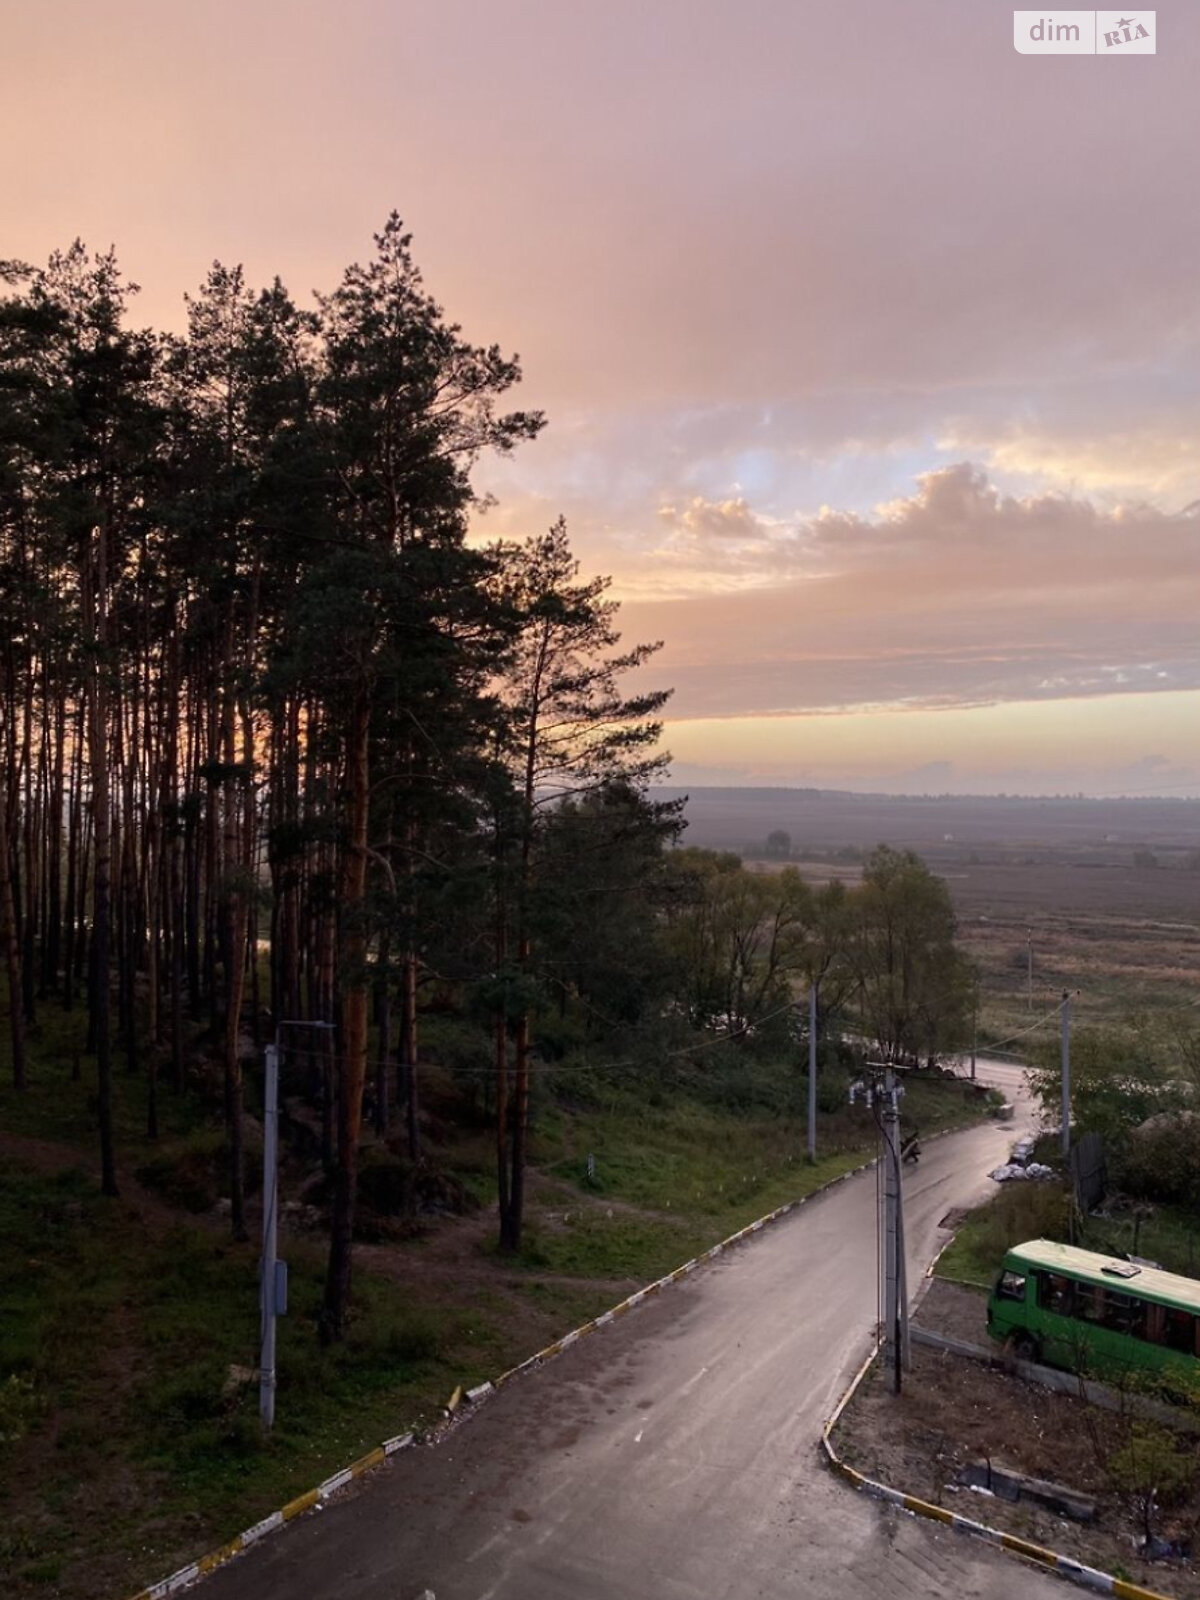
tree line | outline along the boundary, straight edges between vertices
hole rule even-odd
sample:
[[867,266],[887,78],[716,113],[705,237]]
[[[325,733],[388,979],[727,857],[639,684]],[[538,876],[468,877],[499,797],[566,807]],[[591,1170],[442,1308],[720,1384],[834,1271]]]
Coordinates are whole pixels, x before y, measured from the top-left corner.
[[187,307],[187,333],[177,337],[130,325],[132,293],[113,254],[93,255],[79,242],[38,269],[5,262],[0,320],[0,736],[5,780],[0,811],[0,930],[8,980],[13,1083],[27,1081],[26,1033],[43,1005],[86,1008],[87,1050],[95,1055],[103,1190],[118,1190],[112,1107],[113,1053],[145,1081],[148,1133],[156,1135],[162,1082],[184,1091],[190,1038],[206,1028],[222,1059],[234,1232],[243,1233],[242,1072],[246,1019],[337,1024],[323,1045],[334,1187],[325,1331],[340,1336],[348,1302],[357,1161],[372,1023],[377,1033],[376,1112],[385,1122],[395,1064],[417,1141],[418,987],[426,971],[479,987],[494,1013],[502,1231],[508,1249],[520,1244],[530,1045],[531,890],[540,818],[555,799],[616,783],[652,830],[659,816],[643,794],[655,767],[661,692],[623,695],[619,681],[651,648],[621,649],[604,581],[581,582],[563,524],[524,542],[477,549],[467,539],[472,467],[485,450],[505,454],[541,431],[540,413],[501,407],[521,375],[516,359],[469,343],[426,291],[398,217],[390,218],[369,258],[306,311],[279,282],[254,292],[239,269],[216,264]]
[[185,334],[138,328],[117,258],[75,244],[40,267],[0,262],[0,910],[13,1086],[29,1081],[28,1035],[46,1006],[80,1013],[95,1066],[102,1189],[117,1194],[113,1068],[143,1085],[147,1135],[157,1137],[163,1094],[185,1094],[198,1039],[220,1065],[234,1234],[245,1235],[243,1065],[280,1028],[312,1077],[333,1193],[322,1335],[341,1338],[347,1314],[363,1108],[383,1133],[399,1124],[411,1158],[420,1155],[421,1010],[433,995],[473,1018],[490,1039],[501,1248],[521,1247],[533,1061],[539,1022],[569,1009],[604,1028],[675,1013],[692,1029],[746,1040],[803,980],[818,981],[829,1016],[853,1000],[864,1026],[896,1057],[934,1051],[961,1010],[964,981],[944,889],[914,858],[877,851],[858,890],[810,890],[793,871],[758,877],[726,858],[677,849],[682,804],[653,799],[665,691],[633,688],[657,645],[622,645],[606,579],[582,579],[563,522],[520,543],[470,541],[474,464],[537,438],[541,413],[504,407],[521,374],[517,358],[469,342],[426,291],[399,218],[391,216],[367,259],[304,309],[279,281],[255,291],[238,268],[216,264],[188,304]]

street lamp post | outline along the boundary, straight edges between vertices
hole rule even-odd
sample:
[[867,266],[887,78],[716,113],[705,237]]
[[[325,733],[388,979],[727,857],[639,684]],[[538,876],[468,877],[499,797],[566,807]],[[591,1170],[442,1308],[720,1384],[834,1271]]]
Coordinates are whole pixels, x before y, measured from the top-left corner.
[[264,1428],[269,1431],[274,1425],[277,1377],[276,1368],[276,1320],[287,1312],[287,1266],[277,1259],[278,1186],[278,1081],[281,1031],[285,1027],[302,1027],[332,1031],[332,1022],[281,1022],[277,1027],[274,1041],[264,1051],[262,1250],[260,1264],[260,1417]]

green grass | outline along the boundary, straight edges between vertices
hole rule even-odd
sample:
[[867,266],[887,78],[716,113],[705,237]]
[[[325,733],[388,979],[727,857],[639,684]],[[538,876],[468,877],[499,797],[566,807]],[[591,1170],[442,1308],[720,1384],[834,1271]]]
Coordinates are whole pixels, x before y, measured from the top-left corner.
[[[553,1228],[535,1225],[520,1258],[528,1268],[560,1274],[648,1279],[659,1276],[767,1212],[810,1194],[874,1154],[875,1128],[865,1109],[841,1108],[818,1116],[817,1162],[807,1161],[806,1123],[795,1118],[750,1114],[736,1117],[692,1099],[655,1104],[615,1091],[600,1106],[544,1108],[537,1124],[535,1150],[541,1170],[564,1183],[564,1199]],[[952,1082],[912,1080],[904,1101],[905,1116],[926,1135],[978,1121],[986,1103]],[[601,1204],[571,1204],[571,1192]],[[587,1154],[595,1155],[595,1176],[587,1177]],[[603,1200],[614,1201],[610,1216]]]
[[[119,1597],[223,1540],[380,1442],[433,1416],[455,1386],[494,1377],[545,1343],[785,1201],[811,1192],[873,1153],[874,1125],[837,1096],[819,1122],[817,1164],[804,1159],[804,1119],[780,1111],[801,1099],[802,1083],[790,1066],[742,1065],[710,1094],[572,1081],[572,1098],[563,1105],[540,1083],[532,1152],[541,1204],[529,1206],[524,1249],[458,1289],[410,1270],[404,1283],[356,1269],[354,1317],[344,1344],[322,1351],[314,1328],[323,1285],[324,1243],[288,1241],[292,1314],[279,1326],[277,1426],[268,1440],[260,1433],[255,1385],[227,1386],[231,1368],[257,1365],[256,1246],[234,1244],[202,1216],[224,1183],[221,1133],[200,1093],[179,1101],[163,1086],[163,1137],[156,1145],[144,1137],[145,1086],[118,1067],[114,1082],[119,1160],[179,1218],[174,1224],[98,1194],[93,1062],[82,1055],[80,1080],[72,1075],[76,1023],[45,1011],[45,1030],[33,1046],[27,1095],[0,1088],[0,1126],[80,1151],[81,1169],[50,1175],[11,1164],[0,1177],[0,1589],[15,1600],[50,1592],[74,1600]],[[427,1073],[437,1137],[429,1153],[485,1203],[495,1194],[491,1135],[480,1108],[456,1124],[453,1080]],[[904,1110],[926,1132],[976,1119],[982,1110],[955,1085],[913,1083]],[[435,1250],[446,1223],[391,1248],[414,1263]],[[584,1177],[588,1151],[598,1158],[594,1184]]]
[[[44,1569],[104,1550],[116,1561],[136,1555],[140,1577],[150,1577],[194,1546],[194,1528],[207,1526],[223,1538],[393,1433],[420,1421],[462,1380],[476,1381],[513,1353],[499,1338],[486,1310],[476,1303],[415,1305],[396,1283],[359,1274],[354,1318],[344,1344],[323,1351],[314,1334],[323,1278],[319,1252],[292,1253],[291,1315],[280,1324],[277,1427],[267,1441],[258,1427],[256,1385],[225,1390],[231,1366],[256,1365],[258,1332],[255,1251],[185,1225],[148,1235],[120,1202],[103,1201],[91,1181],[76,1171],[49,1178],[12,1167],[0,1176],[0,1455],[0,1522],[15,1593],[34,1592]],[[5,1454],[14,1462],[23,1445],[38,1448],[37,1499],[13,1503],[16,1485],[2,1469]]]
[[937,1262],[936,1275],[950,1280],[990,1288],[998,1273],[1004,1255],[1013,1245],[1038,1237],[1066,1239],[1071,1200],[1061,1183],[1026,1181],[999,1186],[995,1197],[970,1212]]
[[[90,1151],[99,1148],[96,1059],[86,1052],[86,1006],[81,1000],[68,1015],[57,1000],[46,999],[38,1007],[37,1022],[29,1028],[27,1040],[27,1088],[20,1095],[12,1088],[7,1019],[0,1033],[0,1127],[14,1134],[55,1139]],[[112,1082],[114,1135],[119,1159],[153,1148],[146,1138],[148,1094],[144,1053],[136,1078],[129,1075],[123,1052],[113,1045]],[[160,1136],[166,1140],[190,1133],[210,1121],[208,1112],[195,1094],[177,1095],[161,1071],[157,1097]]]
[[[661,1212],[726,1219],[741,1215],[747,1202],[758,1205],[754,1215],[805,1193],[845,1168],[837,1158],[874,1150],[875,1128],[866,1109],[845,1107],[819,1115],[817,1133],[818,1168],[810,1167],[806,1153],[807,1124],[797,1115],[729,1114],[691,1098],[655,1104],[627,1092],[613,1092],[602,1106],[548,1107],[537,1120],[534,1154],[541,1168],[588,1193]],[[983,1115],[984,1103],[953,1082],[912,1080],[907,1085],[903,1117],[927,1136],[937,1130],[969,1125]],[[595,1155],[595,1177],[586,1177],[587,1154]]]
[[1131,1211],[1109,1218],[1087,1217],[1080,1243],[1086,1248],[1106,1253],[1133,1253],[1157,1261],[1168,1271],[1193,1276],[1200,1275],[1200,1211],[1190,1211],[1184,1207],[1161,1205],[1137,1224]]
[[[989,1288],[999,1272],[1004,1253],[1015,1245],[1040,1237],[1074,1243],[1083,1248],[1107,1254],[1133,1251],[1134,1223],[1131,1213],[1112,1218],[1087,1217],[1070,1229],[1070,1196],[1060,1183],[1027,1181],[1001,1185],[993,1199],[969,1213],[936,1267],[937,1276]],[[1200,1264],[1200,1215],[1182,1208],[1161,1206],[1142,1221],[1138,1229],[1138,1253],[1160,1262],[1169,1271],[1194,1274]]]

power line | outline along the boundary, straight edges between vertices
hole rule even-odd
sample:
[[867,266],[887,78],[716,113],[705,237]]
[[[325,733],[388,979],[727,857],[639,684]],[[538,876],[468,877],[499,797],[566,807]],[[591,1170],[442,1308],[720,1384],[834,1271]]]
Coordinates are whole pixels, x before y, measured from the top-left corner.
[[988,1050],[995,1050],[1004,1048],[1009,1044],[1035,1031],[1045,1024],[1048,1020],[1059,1015],[1067,1002],[1063,999],[1029,1026],[998,1042],[986,1042],[984,1048]]
[[[756,1028],[782,1014],[795,1009],[795,1002],[788,1002],[754,1021],[715,1038],[659,1054],[656,1058],[658,1064],[688,1057],[748,1035]],[[528,1062],[526,1070],[532,1073],[551,1074],[578,1071],[598,1071],[609,1072],[643,1068],[648,1064],[645,1058],[630,1058],[619,1062],[566,1062],[562,1063]],[[347,1056],[302,1049],[295,1049],[285,1046],[283,1053],[289,1062],[299,1058],[336,1066],[345,1066],[349,1060]],[[494,1075],[496,1066],[449,1065],[443,1062],[427,1062],[418,1065],[435,1066],[454,1075]],[[376,1056],[368,1065],[377,1068],[385,1063]],[[395,1061],[388,1061],[388,1066],[401,1064]]]

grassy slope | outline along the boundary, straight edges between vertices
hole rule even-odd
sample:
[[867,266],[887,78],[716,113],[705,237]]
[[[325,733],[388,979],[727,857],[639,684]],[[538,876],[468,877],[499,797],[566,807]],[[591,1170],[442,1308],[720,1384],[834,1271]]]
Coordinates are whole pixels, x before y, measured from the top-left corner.
[[[544,1092],[534,1133],[535,1193],[525,1247],[516,1261],[496,1257],[488,1218],[440,1219],[425,1235],[360,1254],[353,1326],[344,1346],[323,1353],[314,1334],[324,1263],[321,1237],[302,1234],[283,1241],[292,1272],[290,1317],[280,1325],[278,1426],[268,1442],[259,1435],[255,1386],[225,1390],[230,1368],[255,1366],[258,1333],[255,1243],[234,1244],[219,1217],[197,1216],[141,1189],[130,1174],[215,1145],[211,1114],[163,1089],[159,1146],[144,1139],[144,1087],[118,1073],[116,1087],[123,1198],[106,1202],[95,1184],[94,1067],[84,1056],[75,1082],[73,1035],[47,1011],[24,1097],[0,1087],[0,1130],[13,1136],[0,1178],[0,1587],[7,1596],[119,1597],[226,1538],[388,1436],[430,1419],[456,1383],[493,1376],[553,1337],[781,1202],[812,1190],[863,1159],[872,1144],[870,1125],[844,1109],[821,1119],[818,1165],[803,1160],[803,1125],[794,1118],[760,1111],[731,1114],[691,1100],[610,1088],[568,1108]],[[905,1108],[924,1130],[970,1121],[980,1113],[955,1086],[914,1084]],[[485,1135],[477,1133],[438,1151],[441,1163],[487,1193]],[[587,1152],[596,1154],[596,1181],[584,1177]]]

